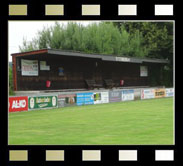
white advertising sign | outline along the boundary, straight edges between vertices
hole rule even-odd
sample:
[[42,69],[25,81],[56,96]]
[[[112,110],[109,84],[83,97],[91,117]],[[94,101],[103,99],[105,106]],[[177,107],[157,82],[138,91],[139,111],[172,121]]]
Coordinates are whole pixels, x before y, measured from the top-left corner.
[[40,61],[40,70],[50,70],[50,66],[48,66],[46,65],[46,61]]
[[122,90],[122,101],[127,101],[134,100],[134,90]]
[[166,88],[166,97],[170,97],[174,96],[174,88]]
[[38,61],[36,60],[26,60],[22,59],[21,62],[22,77],[23,76],[38,76]]
[[109,103],[109,93],[107,92],[101,92],[101,98],[102,96],[101,100],[102,98],[102,103]]
[[143,89],[141,92],[141,99],[148,99],[155,98],[155,94],[154,89]]
[[148,67],[146,66],[140,66],[140,76],[143,77],[147,77],[148,75]]
[[109,103],[109,93],[107,92],[95,92],[94,95],[94,104],[108,103]]

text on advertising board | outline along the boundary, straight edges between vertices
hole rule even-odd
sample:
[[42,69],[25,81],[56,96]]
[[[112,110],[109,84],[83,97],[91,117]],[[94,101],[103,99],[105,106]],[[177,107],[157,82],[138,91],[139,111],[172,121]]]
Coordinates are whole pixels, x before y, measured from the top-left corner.
[[143,77],[147,77],[148,75],[148,67],[146,66],[140,66],[140,76]]
[[62,107],[76,105],[76,94],[70,94],[62,95],[64,94],[59,94],[58,97],[58,107]]
[[165,89],[155,89],[155,98],[165,97]]
[[174,89],[172,88],[166,88],[166,97],[170,97],[174,96]]
[[94,94],[92,93],[77,93],[77,105],[83,105],[94,104]]
[[122,101],[125,101],[134,100],[134,90],[122,90]]
[[36,60],[27,60],[23,59],[22,58],[21,63],[22,76],[38,76],[38,61]]
[[141,99],[150,99],[155,98],[155,90],[153,89],[143,89],[141,92]]
[[57,107],[57,96],[36,96],[34,97],[29,97],[29,109],[33,109],[46,108]]
[[26,96],[21,96],[19,97],[9,97],[9,112],[26,111],[28,110],[28,97]]
[[117,102],[121,101],[121,91],[110,91],[109,94],[109,102]]
[[94,92],[94,104],[108,103],[109,101],[109,93],[107,92]]

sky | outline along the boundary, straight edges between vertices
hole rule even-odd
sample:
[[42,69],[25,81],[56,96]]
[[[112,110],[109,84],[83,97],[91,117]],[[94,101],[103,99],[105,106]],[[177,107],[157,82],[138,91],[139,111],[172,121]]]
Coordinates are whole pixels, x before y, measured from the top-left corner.
[[[19,46],[21,46],[23,42],[23,39],[24,37],[27,41],[31,41],[36,35],[38,31],[43,29],[44,26],[47,27],[53,26],[55,23],[55,21],[9,21],[8,26],[9,27],[8,32],[8,55],[10,63],[12,60],[11,54],[20,52],[19,50]],[[100,22],[98,21],[73,21],[81,24],[85,26],[94,22]],[[71,22],[69,21],[58,21],[56,22],[62,23],[66,25],[67,25],[68,22]]]

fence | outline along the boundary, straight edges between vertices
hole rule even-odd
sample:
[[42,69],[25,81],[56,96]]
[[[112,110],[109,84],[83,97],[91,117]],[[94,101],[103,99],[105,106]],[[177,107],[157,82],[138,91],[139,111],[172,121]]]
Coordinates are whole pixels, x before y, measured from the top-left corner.
[[29,111],[32,110],[49,109],[61,107],[86,105],[97,104],[116,102],[125,101],[139,100],[150,99],[155,98],[170,97],[174,96],[174,88],[147,88],[139,89],[141,88],[137,89],[110,90],[106,91],[96,91],[94,90],[89,92],[69,93],[64,94],[64,92],[60,93],[49,94],[39,95],[40,94],[25,96],[21,96],[9,97],[9,112]]

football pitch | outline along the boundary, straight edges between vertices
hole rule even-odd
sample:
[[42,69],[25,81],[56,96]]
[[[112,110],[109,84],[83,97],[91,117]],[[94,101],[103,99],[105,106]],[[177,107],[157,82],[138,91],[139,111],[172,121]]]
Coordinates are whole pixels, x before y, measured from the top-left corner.
[[103,104],[82,106],[67,107],[48,110],[38,110],[25,112],[9,113],[9,118],[8,139],[9,145],[170,145],[174,144],[174,120],[173,97],[169,98],[153,99]]

